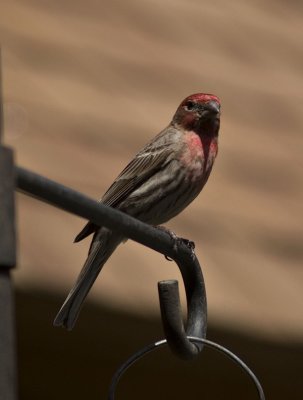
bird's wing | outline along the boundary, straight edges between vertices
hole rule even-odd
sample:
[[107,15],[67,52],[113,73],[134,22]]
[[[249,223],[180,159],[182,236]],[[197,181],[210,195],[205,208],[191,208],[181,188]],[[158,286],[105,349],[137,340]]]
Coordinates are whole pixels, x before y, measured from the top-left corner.
[[113,207],[117,207],[130,193],[168,162],[171,151],[167,149],[156,150],[140,153],[130,162],[113,183],[101,199],[102,203]]
[[[146,180],[171,160],[171,157],[174,153],[171,145],[174,141],[170,137],[170,135],[166,135],[166,139],[163,141],[163,137],[160,133],[156,139],[151,142],[142,150],[135,157],[124,169],[105,193],[101,200],[102,203],[112,207],[116,207],[133,191],[143,182]],[[75,239],[75,242],[78,242],[97,230],[99,228],[94,224],[89,221]]]

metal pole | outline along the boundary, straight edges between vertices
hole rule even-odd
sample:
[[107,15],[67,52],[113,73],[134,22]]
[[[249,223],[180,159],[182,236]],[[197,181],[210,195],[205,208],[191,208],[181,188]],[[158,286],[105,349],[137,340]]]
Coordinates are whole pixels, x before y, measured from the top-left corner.
[[[11,150],[0,145],[0,400],[17,400],[16,371],[15,334],[15,323],[14,300],[10,270],[14,266],[16,261],[15,244],[14,215],[14,174],[13,155]],[[0,54],[0,141],[3,134],[3,106],[2,87],[1,64],[1,51]]]
[[186,336],[193,336],[205,338],[207,323],[207,307],[205,286],[202,271],[197,258],[193,252],[193,245],[188,241],[179,239],[177,242],[173,240],[171,235],[144,223],[118,210],[91,199],[81,193],[33,172],[20,167],[15,167],[16,183],[18,190],[69,212],[87,219],[99,226],[104,226],[112,230],[116,230],[125,237],[136,241],[173,259],[177,264],[181,272],[185,287],[187,300],[188,314],[186,329],[183,325],[181,309],[178,292],[177,281],[162,281],[159,285],[159,291],[162,319],[166,336],[171,349],[179,356],[186,359],[194,358],[203,348],[199,345],[195,345],[188,340]]

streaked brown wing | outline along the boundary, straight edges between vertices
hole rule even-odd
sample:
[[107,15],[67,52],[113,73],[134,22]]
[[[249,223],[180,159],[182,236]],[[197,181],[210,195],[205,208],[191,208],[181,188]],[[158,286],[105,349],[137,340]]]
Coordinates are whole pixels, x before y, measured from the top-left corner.
[[126,167],[117,178],[107,191],[102,198],[102,203],[116,208],[130,193],[144,181],[146,180],[162,167],[168,160],[171,152],[167,146],[166,148],[162,148],[152,152],[139,153]]
[[[100,202],[113,207],[117,207],[129,194],[145,180],[146,180],[170,160],[170,156],[172,153],[171,148],[168,144],[164,145],[163,143],[156,148],[152,150],[150,146],[147,147],[142,151],[129,163],[105,193]],[[98,226],[89,221],[76,237],[74,242],[78,242],[93,233],[98,229]]]

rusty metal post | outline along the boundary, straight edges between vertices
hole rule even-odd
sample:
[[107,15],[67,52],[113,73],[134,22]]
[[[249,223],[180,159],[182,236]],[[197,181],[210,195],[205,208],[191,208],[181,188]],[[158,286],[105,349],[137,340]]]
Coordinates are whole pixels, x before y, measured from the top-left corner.
[[[13,154],[11,150],[0,145],[0,400],[17,400],[16,359],[15,332],[15,322],[14,299],[10,270],[14,267],[16,262],[14,216],[14,177]],[[0,54],[0,142],[3,132],[3,107],[1,66],[1,52]]]

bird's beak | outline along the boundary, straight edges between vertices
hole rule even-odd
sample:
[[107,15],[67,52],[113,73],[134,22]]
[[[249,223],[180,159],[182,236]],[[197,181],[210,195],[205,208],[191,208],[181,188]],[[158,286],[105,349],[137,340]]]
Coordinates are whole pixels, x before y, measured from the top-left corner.
[[212,100],[205,104],[204,104],[201,110],[201,117],[203,120],[214,119],[218,119],[220,116],[220,104],[217,102],[213,100]]

